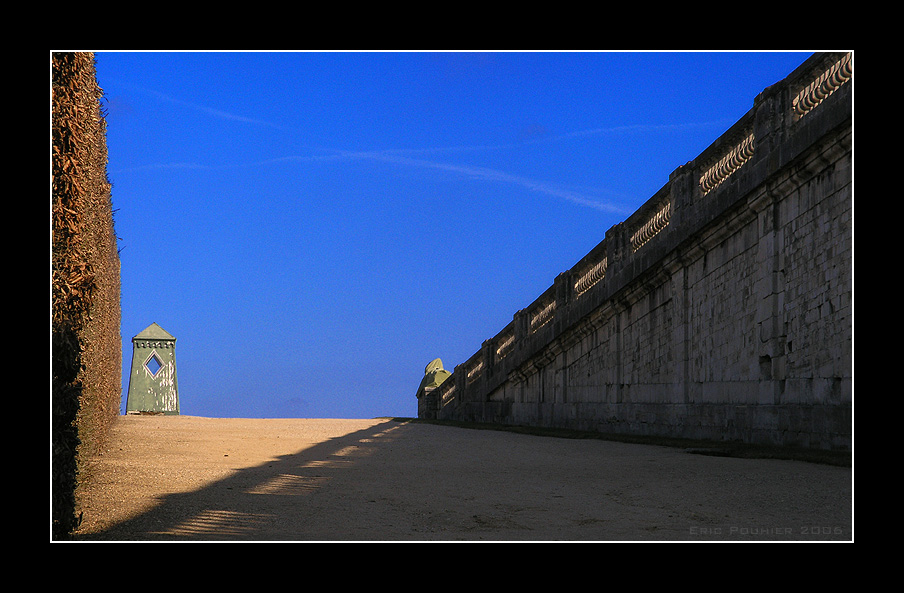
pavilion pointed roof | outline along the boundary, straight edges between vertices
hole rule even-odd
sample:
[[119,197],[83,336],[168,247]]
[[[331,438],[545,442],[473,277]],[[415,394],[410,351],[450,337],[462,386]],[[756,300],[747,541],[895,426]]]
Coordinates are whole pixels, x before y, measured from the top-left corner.
[[152,340],[175,340],[176,338],[167,332],[156,323],[152,323],[152,324],[133,338],[133,339]]

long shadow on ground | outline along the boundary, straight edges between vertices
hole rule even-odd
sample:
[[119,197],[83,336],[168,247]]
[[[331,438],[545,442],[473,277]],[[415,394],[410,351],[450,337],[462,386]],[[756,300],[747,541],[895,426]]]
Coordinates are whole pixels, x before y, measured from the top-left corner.
[[[310,504],[309,496],[316,495],[341,472],[346,472],[355,462],[356,457],[370,454],[390,432],[404,425],[388,420],[369,428],[333,438],[300,451],[257,466],[237,470],[234,475],[193,492],[165,495],[153,509],[99,533],[80,536],[80,540],[144,541],[149,540],[276,540],[311,539],[305,524],[318,522],[315,516],[317,506]],[[329,533],[317,533],[313,539],[329,539]]]

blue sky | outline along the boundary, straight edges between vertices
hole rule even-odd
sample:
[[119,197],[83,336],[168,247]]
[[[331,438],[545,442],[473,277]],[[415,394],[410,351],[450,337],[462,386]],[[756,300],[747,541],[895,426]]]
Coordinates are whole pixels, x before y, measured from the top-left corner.
[[132,353],[131,338],[155,321],[175,337],[182,414],[215,417],[363,418],[417,415],[415,392],[427,363],[439,356],[448,370],[465,360],[604,238],[607,229],[622,221],[666,183],[671,171],[694,158],[753,106],[754,96],[799,66],[812,52],[97,52],[97,77],[105,96],[110,179],[122,268],[123,410]]

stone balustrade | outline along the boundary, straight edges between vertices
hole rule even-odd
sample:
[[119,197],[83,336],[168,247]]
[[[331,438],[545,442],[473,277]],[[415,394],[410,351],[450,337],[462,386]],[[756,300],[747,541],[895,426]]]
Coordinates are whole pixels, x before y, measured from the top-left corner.
[[[674,170],[667,184],[623,222],[606,231],[604,239],[533,302],[515,314],[511,322],[463,364],[457,365],[451,377],[418,405],[420,417],[563,426],[615,431],[645,431],[676,436],[726,438],[835,447],[849,445],[850,363],[836,351],[850,352],[852,283],[834,282],[820,315],[830,316],[819,326],[843,343],[833,350],[810,335],[805,343],[789,337],[787,327],[804,324],[796,315],[807,310],[827,273],[850,277],[852,66],[850,53],[815,53],[790,75],[756,96],[753,107],[694,160]],[[832,258],[792,281],[788,277],[792,248]],[[711,286],[733,312],[709,330],[700,323],[701,316],[717,318],[720,298],[697,287]],[[808,200],[823,200],[822,209],[841,213],[821,222]],[[804,424],[821,422],[822,428],[778,426],[796,413]],[[728,385],[745,392],[742,403],[731,399]],[[762,427],[770,413],[782,417],[773,428]],[[806,359],[821,359],[821,369],[804,369]],[[831,391],[831,405],[814,416],[813,405],[822,406]],[[803,260],[794,264],[802,269],[814,264]],[[842,226],[811,230],[813,224]],[[794,245],[795,241],[813,242],[807,248]]]

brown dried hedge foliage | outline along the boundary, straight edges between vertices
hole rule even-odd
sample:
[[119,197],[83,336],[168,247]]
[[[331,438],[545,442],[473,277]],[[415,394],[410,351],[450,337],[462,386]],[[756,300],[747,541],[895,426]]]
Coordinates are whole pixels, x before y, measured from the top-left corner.
[[97,84],[94,54],[81,52],[52,53],[52,411],[52,539],[66,539],[77,525],[75,496],[80,470],[80,462],[103,447],[111,425],[119,411],[122,363],[120,289],[120,263],[114,228],[110,184],[107,178],[106,124],[101,108],[102,91]]

